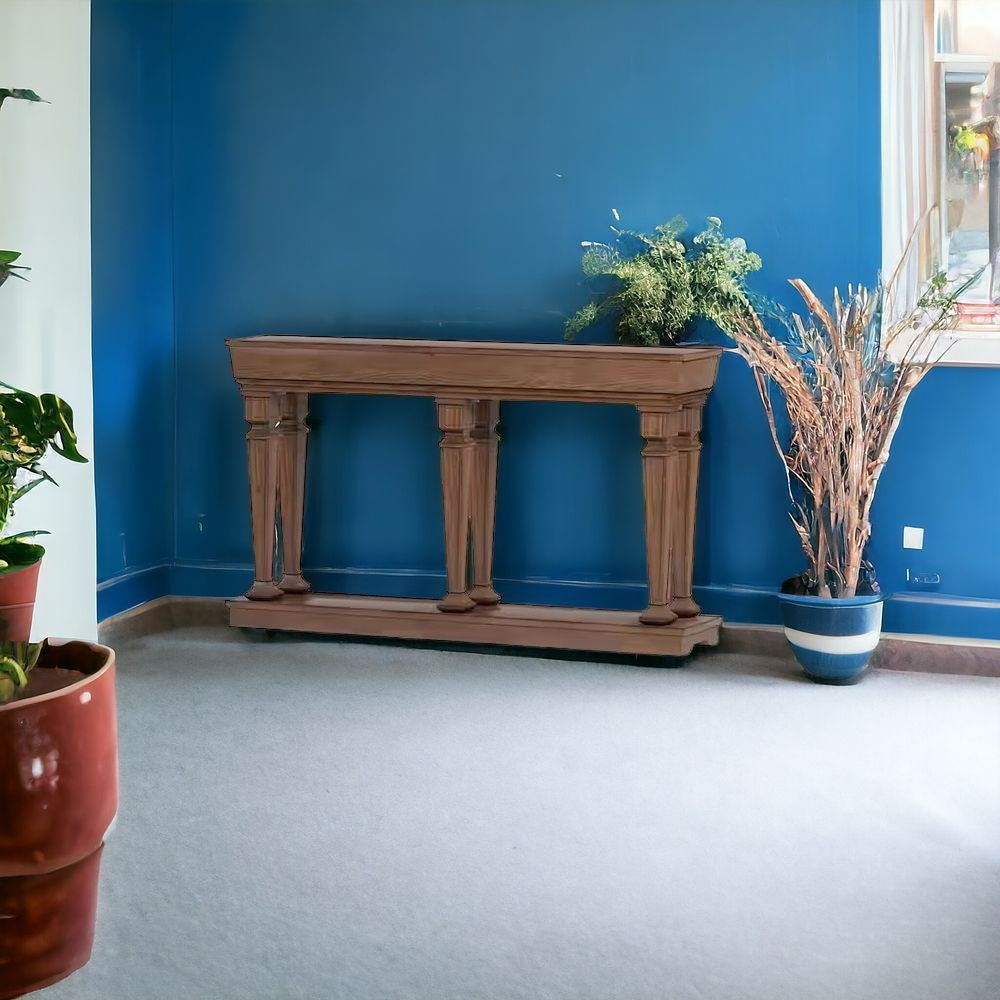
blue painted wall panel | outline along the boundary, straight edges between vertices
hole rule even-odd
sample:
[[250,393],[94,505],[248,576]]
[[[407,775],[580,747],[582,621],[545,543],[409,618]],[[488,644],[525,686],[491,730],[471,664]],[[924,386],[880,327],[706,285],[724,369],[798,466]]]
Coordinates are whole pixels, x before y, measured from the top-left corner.
[[173,555],[174,466],[174,357],[172,264],[170,3],[152,1],[143,3],[96,0],[92,6],[92,251],[95,465],[98,530],[98,581],[169,562]]
[[[766,289],[785,296],[783,275],[802,272],[820,287],[875,271],[878,255],[878,97],[861,89],[877,77],[877,4],[697,3],[181,3],[177,9],[174,100],[177,347],[180,383],[177,558],[245,563],[248,537],[241,413],[220,340],[262,331],[558,341],[564,316],[584,300],[578,277],[579,240],[600,237],[615,206],[629,224],[648,227],[679,210],[694,220],[715,212],[750,239],[767,260]],[[510,404],[505,408],[497,539],[498,576],[637,581],[644,577],[637,416],[627,408]],[[433,411],[426,401],[336,400],[318,406],[307,522],[308,562],[318,566],[437,571],[442,557]],[[783,484],[745,370],[727,358],[709,416],[698,579],[768,586],[798,566],[795,543],[780,512]]]
[[[878,0],[659,2],[428,0],[421,2],[180,2],[174,4],[173,50],[164,42],[172,77],[172,118],[133,149],[128,105],[113,101],[94,134],[110,160],[124,152],[152,168],[151,186],[125,182],[124,190],[161,206],[161,149],[172,131],[174,260],[173,285],[178,386],[175,550],[169,586],[178,593],[229,593],[244,587],[250,555],[243,422],[222,338],[266,332],[558,342],[564,317],[584,301],[578,270],[580,239],[600,238],[614,206],[628,225],[647,228],[680,211],[694,222],[716,213],[766,261],[755,287],[793,305],[785,277],[803,276],[819,291],[873,277],[880,259]],[[503,409],[496,568],[512,599],[640,605],[644,577],[637,419],[630,408],[517,403]],[[325,399],[314,406],[305,558],[324,585],[422,595],[439,589],[442,555],[434,409],[427,400]],[[989,462],[1000,373],[962,369],[934,372],[915,393],[876,502],[873,553],[886,591],[904,590],[906,569],[941,572],[944,591],[973,598],[1000,597],[994,561],[998,529],[981,519],[998,484]],[[739,621],[777,621],[773,588],[802,564],[787,517],[784,482],[749,375],[738,359],[726,356],[706,417],[696,574],[701,601]],[[887,607],[887,628],[1000,635],[989,602],[915,601]],[[148,8],[139,31],[133,4],[101,3],[95,11],[95,88],[109,88],[116,38],[127,29],[140,48],[154,41]],[[138,445],[123,441],[122,461],[100,479],[102,567],[114,574],[115,494]],[[132,314],[147,305],[159,320],[167,316],[165,261],[153,255],[154,268],[122,276]],[[95,231],[111,253],[151,229],[95,210]],[[107,322],[95,349],[99,369],[121,345],[137,351],[125,325]],[[902,524],[925,526],[927,546],[917,563],[900,549]],[[168,385],[167,339],[159,337],[151,369]],[[148,108],[163,111],[162,89]]]
[[[1000,523],[992,516],[1000,489],[1000,472],[994,457],[1000,447],[1000,370],[993,368],[939,368],[928,374],[911,396],[875,501],[875,528],[870,552],[886,591],[906,589],[905,570],[940,573],[942,593],[987,598],[1000,598]],[[902,550],[902,525],[925,526],[923,551]],[[996,634],[1000,638],[1000,614]]]

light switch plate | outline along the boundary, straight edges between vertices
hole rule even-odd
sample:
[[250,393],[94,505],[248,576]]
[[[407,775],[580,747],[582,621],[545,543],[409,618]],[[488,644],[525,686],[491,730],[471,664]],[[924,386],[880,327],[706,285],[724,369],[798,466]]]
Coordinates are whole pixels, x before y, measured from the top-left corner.
[[923,549],[924,537],[924,529],[920,527],[903,526],[903,548],[919,550]]

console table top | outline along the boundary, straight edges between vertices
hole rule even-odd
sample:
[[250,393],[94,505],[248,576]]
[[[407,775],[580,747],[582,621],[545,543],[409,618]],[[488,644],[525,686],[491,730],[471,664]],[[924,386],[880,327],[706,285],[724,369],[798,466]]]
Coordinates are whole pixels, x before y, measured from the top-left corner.
[[671,397],[706,393],[713,385],[722,348],[706,346],[656,348],[610,345],[387,339],[266,335],[227,339],[235,378],[245,396],[279,391],[424,396],[489,399],[519,399],[648,403]]

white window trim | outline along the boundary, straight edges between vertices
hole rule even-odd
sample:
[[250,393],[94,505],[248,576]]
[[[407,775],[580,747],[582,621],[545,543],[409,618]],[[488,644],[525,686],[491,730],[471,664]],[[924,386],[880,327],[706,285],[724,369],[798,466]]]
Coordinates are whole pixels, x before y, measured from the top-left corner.
[[[940,343],[946,352],[940,363],[944,365],[989,367],[1000,366],[1000,324],[967,324],[957,326],[954,330],[942,335]],[[971,69],[987,71],[995,60],[985,60],[980,56],[962,55],[953,53],[935,55],[935,85],[938,92],[939,110],[944,107],[945,71],[949,68],[964,66]],[[944,143],[938,141],[939,162],[936,194],[939,205],[943,202],[946,152]],[[947,213],[939,212],[941,230],[940,245],[943,249],[947,244]]]

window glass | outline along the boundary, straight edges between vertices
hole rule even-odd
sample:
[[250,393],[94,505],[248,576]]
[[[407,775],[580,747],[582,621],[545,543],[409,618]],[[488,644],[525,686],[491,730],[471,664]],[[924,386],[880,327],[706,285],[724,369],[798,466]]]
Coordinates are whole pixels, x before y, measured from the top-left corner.
[[996,325],[1000,320],[1000,189],[1000,0],[937,0],[935,32],[940,85],[941,127],[941,172],[942,242],[949,276],[959,278],[982,269],[982,275],[965,296],[961,311],[965,322]]

